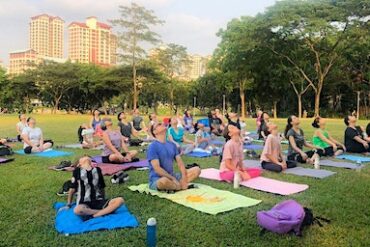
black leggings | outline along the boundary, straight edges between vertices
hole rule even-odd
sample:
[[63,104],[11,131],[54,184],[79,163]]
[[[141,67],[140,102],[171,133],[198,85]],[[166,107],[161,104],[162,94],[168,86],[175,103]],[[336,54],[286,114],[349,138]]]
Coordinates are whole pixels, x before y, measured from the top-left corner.
[[[347,152],[358,153],[363,153],[370,152],[370,147],[367,150],[363,145],[359,143],[355,145],[354,144],[351,148],[347,148]],[[370,143],[368,144],[370,145]]]
[[[279,165],[271,162],[262,161],[261,164],[261,165],[263,169],[275,172],[282,172],[282,166]],[[287,167],[288,168],[293,168],[297,166],[297,163],[294,161],[288,160],[286,161]]]
[[[328,157],[334,156],[335,152],[334,153],[333,147],[329,146],[331,147],[324,148],[324,152],[323,155],[319,155],[322,156],[330,156]],[[337,150],[343,150],[343,148],[339,147],[338,146]]]
[[[305,161],[302,156],[298,153],[294,153],[292,154],[287,156],[287,159],[290,161],[295,161],[301,163],[306,163],[306,159]],[[323,156],[324,156],[324,154],[323,150],[319,149],[317,151],[313,150],[312,150],[305,152],[308,158],[311,158],[316,152],[320,157]]]

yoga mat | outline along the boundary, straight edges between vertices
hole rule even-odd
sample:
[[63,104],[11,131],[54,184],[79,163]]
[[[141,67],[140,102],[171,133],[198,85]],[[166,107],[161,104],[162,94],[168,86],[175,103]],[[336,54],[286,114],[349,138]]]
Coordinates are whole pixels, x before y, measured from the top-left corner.
[[0,158],[0,164],[4,164],[8,162],[14,161],[14,158],[6,159],[8,158]]
[[219,140],[215,139],[217,140],[211,140],[211,144],[216,145],[224,145],[225,143],[225,141]]
[[24,150],[18,150],[18,151],[13,152],[21,155],[27,155],[31,156],[44,157],[51,158],[64,156],[68,156],[72,154],[71,152],[67,152],[55,150],[47,150],[43,152],[38,153],[26,154],[24,152]]
[[263,145],[255,144],[244,144],[243,147],[244,149],[253,150],[261,150],[263,149]]
[[193,151],[187,154],[186,155],[186,156],[193,157],[201,158],[210,157],[212,156],[212,154],[208,152],[203,152]]
[[[82,144],[77,143],[75,144],[71,144],[63,145],[64,148],[79,149],[83,149],[83,148]],[[103,145],[99,145],[101,146],[98,146],[94,148],[91,149],[93,150],[101,150],[103,149]]]
[[[301,192],[307,189],[310,186],[303,184],[299,184],[284,182],[272,179],[261,177],[257,177],[249,180],[241,182],[240,185],[253,189],[265,192],[282,195],[289,195]],[[213,180],[221,181],[219,174],[219,170],[214,168],[209,168],[207,169],[202,169],[200,176],[202,178]]]
[[366,163],[370,162],[370,157],[361,156],[345,154],[340,155],[336,156],[337,159],[343,159],[348,160],[359,163]]
[[[320,170],[315,169],[299,167],[294,167],[296,168],[289,168],[283,171],[283,173],[288,174],[290,174],[300,176],[305,176],[309,177],[322,179],[330,176],[335,174],[337,172],[327,171],[329,170],[324,170],[318,169]],[[260,161],[256,160],[244,160],[243,163],[244,167],[251,168],[260,168],[262,169]]]
[[336,167],[338,168],[355,169],[360,169],[364,167],[363,165],[354,163],[346,162],[340,161],[342,160],[335,161],[327,159],[323,160],[320,160],[320,166]]
[[167,199],[171,201],[196,210],[202,212],[207,213],[213,215],[231,210],[242,207],[248,207],[256,205],[260,203],[261,201],[230,192],[229,191],[219,190],[206,185],[200,184],[195,184],[196,188],[177,192],[173,194],[169,194],[167,193],[149,189],[148,184],[142,184],[137,186],[130,186],[129,189],[133,191],[137,191],[140,193],[144,193],[163,198]]
[[59,202],[54,204],[54,209],[57,211],[55,221],[55,227],[58,232],[62,234],[79,234],[91,231],[102,230],[109,230],[121,228],[131,228],[138,227],[139,224],[135,216],[131,214],[125,205],[123,205],[114,212],[108,215],[91,219],[84,222],[79,215],[78,217],[73,211],[74,206],[69,209],[58,211],[58,210],[67,204]]
[[136,162],[121,164],[112,164],[100,163],[95,165],[96,167],[100,167],[102,171],[102,174],[105,175],[109,176],[115,174],[120,171],[123,171],[135,168],[135,169],[138,168],[148,167],[149,165],[149,164],[148,160],[141,160],[137,162]]
[[300,167],[296,167],[294,168],[290,168],[283,171],[284,172],[282,173],[289,174],[300,176],[304,176],[321,179],[334,175],[337,172],[334,172],[326,170],[318,169],[313,169]]

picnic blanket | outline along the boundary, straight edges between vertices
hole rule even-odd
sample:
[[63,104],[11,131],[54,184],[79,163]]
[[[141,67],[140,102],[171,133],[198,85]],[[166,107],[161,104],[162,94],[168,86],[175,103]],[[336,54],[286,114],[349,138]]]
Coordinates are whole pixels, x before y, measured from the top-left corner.
[[323,159],[325,160],[320,160],[320,166],[324,166],[340,168],[350,169],[354,169],[354,170],[363,168],[365,166],[361,164],[346,162],[341,161],[343,160],[337,160]]
[[[298,184],[286,182],[281,181],[273,179],[261,177],[256,177],[240,183],[240,185],[253,189],[270,193],[281,195],[289,195],[301,192],[307,189],[310,186],[303,184]],[[219,175],[219,170],[214,168],[209,168],[207,169],[202,169],[200,176],[202,178],[219,181],[222,181]]]
[[72,154],[71,152],[66,152],[57,150],[50,149],[39,153],[24,154],[24,150],[18,150],[14,152],[14,153],[22,155],[26,155],[33,156],[41,157],[52,158],[57,157],[68,156]]
[[0,164],[4,164],[8,162],[10,162],[14,160],[14,158],[0,158]]
[[55,221],[55,227],[58,232],[62,234],[79,234],[91,231],[102,230],[108,230],[120,228],[131,228],[138,227],[139,224],[135,216],[131,214],[124,204],[111,214],[105,216],[89,219],[91,220],[83,221],[79,215],[74,214],[73,209],[75,206],[69,209],[58,211],[61,208],[67,204],[59,202],[54,204],[54,209],[57,211]]
[[167,199],[171,201],[196,210],[213,215],[231,210],[242,207],[248,207],[256,205],[261,202],[261,201],[233,193],[228,191],[220,190],[211,187],[206,185],[200,184],[195,184],[196,188],[177,192],[173,194],[169,194],[167,193],[149,189],[148,184],[143,184],[136,186],[130,186],[129,189],[133,191],[137,191],[140,193],[144,193],[163,198]]
[[[299,167],[294,167],[296,168],[289,168],[283,171],[283,173],[288,174],[300,176],[305,176],[309,177],[322,179],[330,176],[335,174],[337,172],[327,171],[329,170],[315,169]],[[250,168],[260,168],[262,169],[260,161],[256,160],[244,160],[243,163],[244,166]]]
[[369,157],[356,155],[344,154],[336,156],[337,159],[343,159],[359,163],[366,163],[370,162],[370,155]]

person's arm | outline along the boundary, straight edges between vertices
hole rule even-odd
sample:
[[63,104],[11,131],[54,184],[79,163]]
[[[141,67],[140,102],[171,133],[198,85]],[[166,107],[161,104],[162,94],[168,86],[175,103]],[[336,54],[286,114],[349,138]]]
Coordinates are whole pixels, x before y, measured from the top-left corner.
[[176,143],[173,138],[171,134],[170,127],[167,131],[167,136],[169,141]]
[[43,151],[43,146],[44,142],[43,133],[41,132],[39,144],[39,147],[40,151]]
[[227,159],[226,158],[225,163],[226,168],[232,171],[238,170],[237,169],[237,167],[232,164],[232,160],[231,159]]
[[336,147],[336,143],[334,139],[334,141],[332,141],[329,135],[329,138],[327,138],[323,135],[321,131],[317,130],[315,134],[322,140],[328,144],[333,147]]
[[18,124],[16,124],[16,130],[19,135],[22,135],[22,133]]
[[369,145],[367,141],[363,140],[361,137],[357,136],[356,135],[353,139],[359,143],[365,146],[365,147],[369,147],[367,146]]
[[143,119],[141,123],[142,125],[142,130],[146,131],[147,129],[146,130],[146,125],[144,119]]
[[183,139],[184,144],[185,143],[194,145],[194,142],[188,139],[184,136]]
[[182,176],[180,180],[180,184],[182,189],[187,189],[188,187],[187,175],[187,171],[185,167],[184,163],[181,158],[180,155],[177,155],[176,158],[175,158]]
[[22,133],[22,138],[23,142],[24,142],[28,145],[32,147],[34,147],[33,143],[29,140],[28,133],[28,131],[27,133],[24,129]]
[[294,136],[289,136],[289,142],[293,150],[297,153],[301,154],[303,157],[303,153],[305,156],[305,153],[298,147],[297,146],[295,141]]
[[345,152],[346,150],[345,145],[341,143],[335,139],[329,134],[329,140],[339,146],[342,147]]
[[67,206],[70,207],[73,201],[73,197],[76,191],[76,189],[74,188],[70,188],[69,191],[67,201]]
[[139,133],[133,126],[132,122],[128,123],[131,125],[131,133],[134,137],[138,137],[138,133]]
[[171,175],[161,167],[158,159],[153,159],[155,160],[151,160],[150,162],[153,168],[157,175],[161,177],[165,177],[171,180],[175,181],[176,180],[177,182],[176,178]]
[[129,150],[126,144],[125,143],[125,139],[122,135],[121,140],[121,146],[123,150],[127,153],[129,152]]

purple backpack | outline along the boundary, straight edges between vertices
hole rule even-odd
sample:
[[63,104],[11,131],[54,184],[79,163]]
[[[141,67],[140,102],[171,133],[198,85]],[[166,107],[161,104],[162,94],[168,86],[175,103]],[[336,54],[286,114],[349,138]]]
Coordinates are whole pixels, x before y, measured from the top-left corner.
[[293,231],[296,235],[301,236],[301,226],[303,221],[305,217],[305,210],[300,204],[293,200],[286,200],[274,206],[271,210],[265,211],[261,211],[257,212],[257,222],[263,229],[261,233],[265,232],[266,230],[277,233],[281,234],[285,234]]

